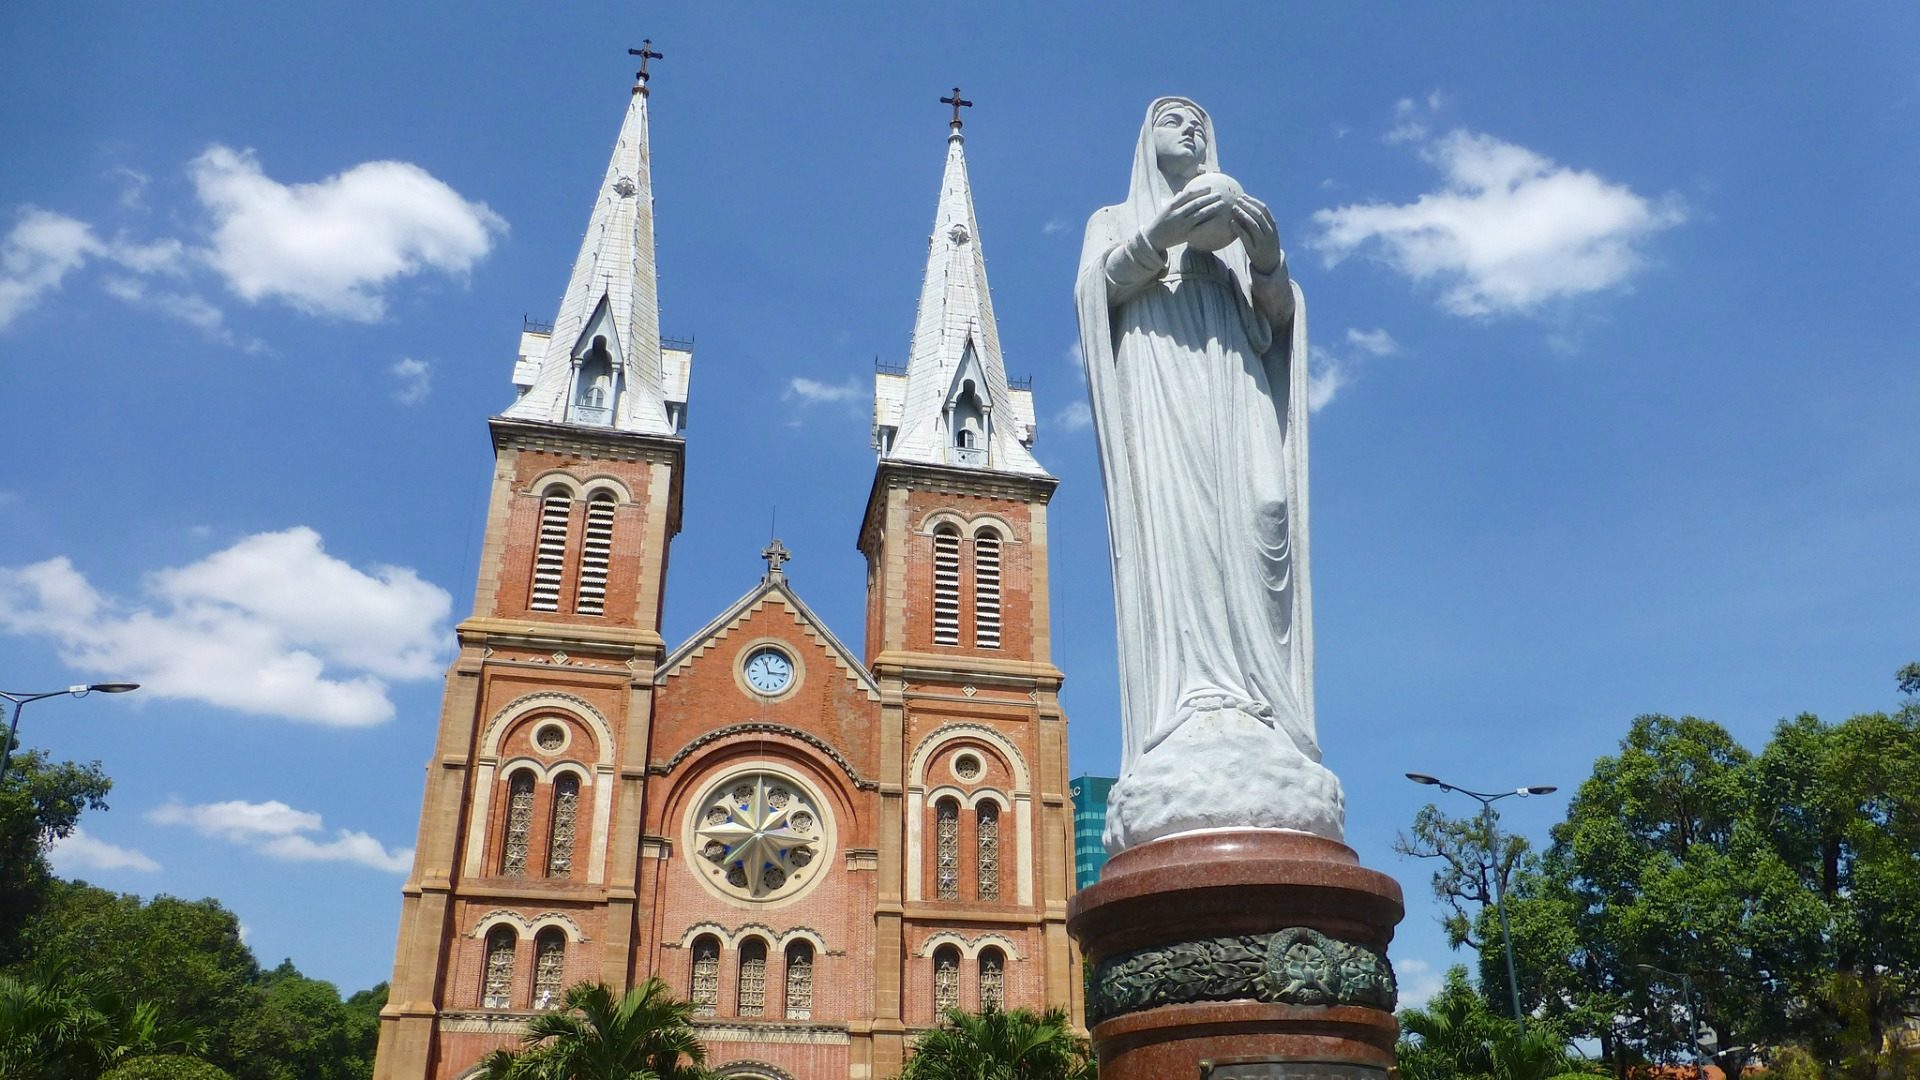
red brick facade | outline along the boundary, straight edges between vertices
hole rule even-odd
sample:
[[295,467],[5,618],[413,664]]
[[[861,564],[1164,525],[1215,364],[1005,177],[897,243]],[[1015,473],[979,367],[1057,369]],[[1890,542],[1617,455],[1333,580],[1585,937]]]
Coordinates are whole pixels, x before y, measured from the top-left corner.
[[[474,614],[462,624],[427,782],[415,869],[406,886],[392,995],[383,1022],[376,1077],[456,1080],[490,1049],[512,1045],[542,995],[584,979],[625,987],[655,974],[707,1008],[699,1023],[712,1066],[734,1076],[883,1080],[897,1073],[914,1034],[937,1021],[937,984],[963,1008],[979,1008],[998,982],[1005,1007],[1066,1007],[1080,1021],[1078,965],[1063,928],[1073,869],[1065,727],[1048,646],[1045,510],[1054,481],[977,470],[882,463],[859,541],[870,567],[865,656],[853,654],[805,608],[777,569],[696,636],[669,652],[658,631],[668,546],[679,527],[679,439],[495,420],[497,466]],[[707,830],[734,808],[776,806],[786,829],[807,832],[804,850],[756,879],[721,857]],[[616,502],[605,615],[576,612],[586,502],[604,491]],[[558,610],[530,609],[543,498],[559,492],[572,498]],[[933,532],[946,526],[959,532],[959,645],[934,643]],[[976,546],[987,529],[1000,543],[998,647],[981,645]],[[771,648],[792,668],[789,683],[768,692],[748,681],[746,660]]]

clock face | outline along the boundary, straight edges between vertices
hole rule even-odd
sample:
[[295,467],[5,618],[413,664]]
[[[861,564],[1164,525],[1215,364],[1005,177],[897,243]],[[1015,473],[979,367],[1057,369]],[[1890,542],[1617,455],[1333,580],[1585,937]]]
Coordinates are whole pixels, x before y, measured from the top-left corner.
[[746,681],[750,687],[761,694],[772,695],[782,692],[791,684],[794,672],[793,662],[781,651],[770,647],[757,650],[748,659],[744,669]]

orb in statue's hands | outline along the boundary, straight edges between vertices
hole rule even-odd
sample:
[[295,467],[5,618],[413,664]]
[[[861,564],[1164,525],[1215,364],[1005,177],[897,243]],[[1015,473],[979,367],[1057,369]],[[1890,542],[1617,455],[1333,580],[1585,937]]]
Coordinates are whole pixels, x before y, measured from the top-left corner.
[[1193,178],[1182,191],[1213,191],[1222,196],[1222,206],[1212,217],[1194,229],[1187,239],[1188,247],[1198,251],[1217,252],[1237,240],[1232,210],[1244,194],[1243,186],[1225,173],[1212,172],[1201,174]]

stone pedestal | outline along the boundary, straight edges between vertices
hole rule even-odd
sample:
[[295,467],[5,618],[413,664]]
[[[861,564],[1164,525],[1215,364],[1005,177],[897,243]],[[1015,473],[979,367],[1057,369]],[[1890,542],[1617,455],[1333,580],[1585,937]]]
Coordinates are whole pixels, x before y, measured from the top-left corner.
[[1384,1080],[1395,1059],[1395,983],[1385,950],[1404,911],[1400,887],[1391,877],[1363,868],[1346,845],[1309,834],[1235,828],[1168,837],[1127,850],[1107,863],[1100,882],[1078,893],[1070,904],[1068,928],[1090,965],[1087,1013],[1102,1080],[1178,1080],[1287,1077],[1302,1080]]

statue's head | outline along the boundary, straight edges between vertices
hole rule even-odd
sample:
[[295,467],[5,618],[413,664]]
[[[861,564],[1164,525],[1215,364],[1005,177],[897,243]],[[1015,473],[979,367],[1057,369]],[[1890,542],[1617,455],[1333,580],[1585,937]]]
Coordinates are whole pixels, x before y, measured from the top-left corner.
[[1150,112],[1153,146],[1161,172],[1173,181],[1176,190],[1188,179],[1200,171],[1209,159],[1209,123],[1207,113],[1196,104],[1184,98],[1167,97],[1156,100]]

